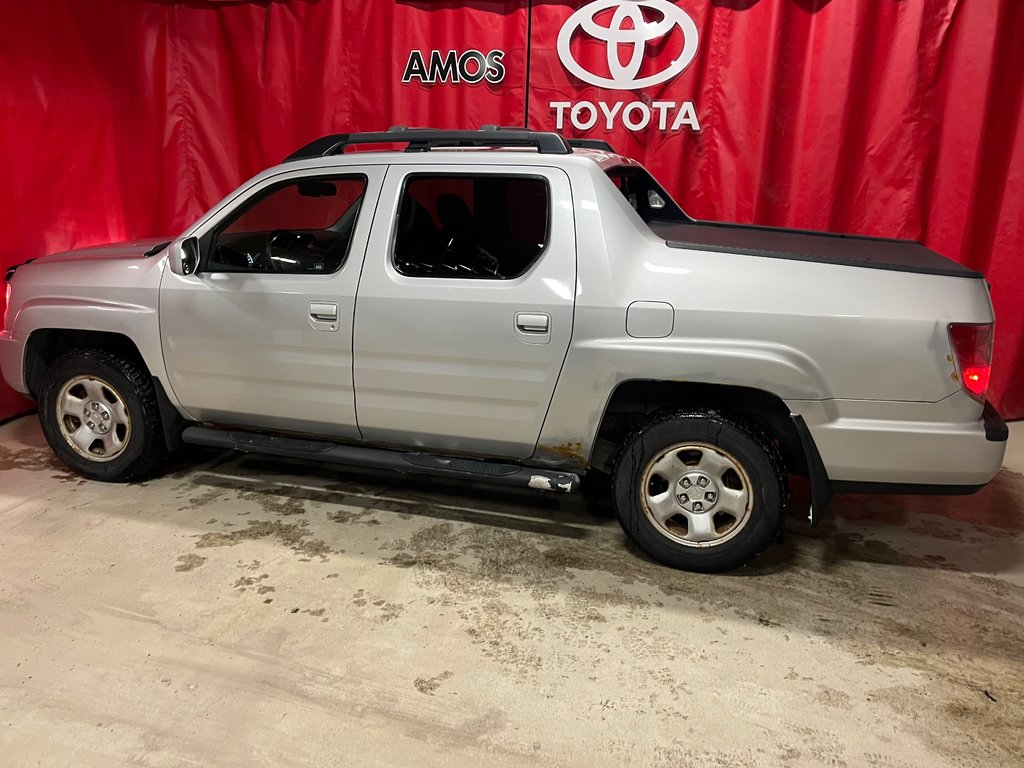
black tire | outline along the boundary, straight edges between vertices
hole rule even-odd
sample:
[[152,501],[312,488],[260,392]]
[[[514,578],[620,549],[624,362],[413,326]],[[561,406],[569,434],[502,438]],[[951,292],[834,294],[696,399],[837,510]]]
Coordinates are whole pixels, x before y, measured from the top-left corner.
[[[649,555],[660,562],[679,569],[702,572],[721,572],[744,566],[764,551],[778,537],[788,493],[785,467],[775,444],[756,426],[714,411],[686,409],[656,414],[625,440],[615,460],[612,490],[617,517],[626,533]],[[715,500],[702,503],[711,511],[700,509],[709,523],[699,523],[697,509],[685,510],[677,499],[683,499],[692,507],[698,507],[686,492],[690,486],[699,493],[703,491],[691,482],[686,489],[681,484],[692,479],[714,483],[716,469],[703,477],[697,467],[684,466],[695,460],[702,463],[705,449],[711,461],[724,463],[730,459],[737,469],[725,469],[711,497],[723,503],[715,513]],[[711,541],[685,542],[681,539],[690,537],[690,520],[695,520],[694,526],[711,525],[712,529],[693,532],[692,536],[707,535]],[[656,468],[683,465],[679,479]],[[725,509],[729,504],[743,509],[735,514]],[[660,523],[654,517],[672,515]],[[697,446],[691,451],[675,446]]]
[[[140,479],[150,474],[166,457],[166,449],[156,396],[151,377],[141,365],[130,358],[102,349],[81,349],[68,352],[56,359],[46,371],[39,389],[39,417],[44,435],[57,457],[71,469],[87,478],[110,482],[126,482]],[[59,415],[57,401],[65,387],[77,380],[98,387],[103,396],[92,398],[98,410],[117,408],[118,416],[109,410],[107,423],[97,428],[110,431],[110,415],[118,422],[113,432],[121,435],[120,444],[105,454],[101,434],[80,432],[85,425],[77,415],[79,407],[87,408],[91,402],[85,389],[79,389],[85,395],[79,399],[73,388],[68,392],[76,396],[75,415]],[[75,448],[70,432],[88,437],[94,437],[95,451],[87,447]],[[73,427],[78,418],[78,429]]]

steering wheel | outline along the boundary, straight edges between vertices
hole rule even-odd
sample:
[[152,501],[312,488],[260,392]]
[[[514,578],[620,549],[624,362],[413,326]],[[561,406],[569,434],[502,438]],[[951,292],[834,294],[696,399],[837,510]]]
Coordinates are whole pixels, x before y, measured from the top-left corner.
[[[276,247],[283,250],[289,250],[294,241],[294,234],[287,230],[274,230],[267,239],[262,261],[264,264],[264,269],[280,272],[284,269],[278,260],[273,257],[273,249]],[[279,240],[284,240],[288,237],[288,242],[283,244],[276,242]]]
[[[273,257],[273,249],[277,248],[289,252],[300,251],[315,242],[316,238],[308,232],[294,232],[282,229],[273,231],[267,239],[263,261],[267,263],[271,270],[280,272],[286,270],[279,260]],[[283,243],[277,243],[279,239]]]

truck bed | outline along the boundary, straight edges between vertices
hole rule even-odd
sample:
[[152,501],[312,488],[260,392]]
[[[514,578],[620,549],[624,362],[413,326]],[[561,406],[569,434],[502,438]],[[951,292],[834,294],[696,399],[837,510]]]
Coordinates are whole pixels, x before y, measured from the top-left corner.
[[739,224],[698,221],[686,223],[653,221],[650,228],[672,248],[724,252],[793,260],[927,274],[981,279],[983,275],[914,241],[818,232]]

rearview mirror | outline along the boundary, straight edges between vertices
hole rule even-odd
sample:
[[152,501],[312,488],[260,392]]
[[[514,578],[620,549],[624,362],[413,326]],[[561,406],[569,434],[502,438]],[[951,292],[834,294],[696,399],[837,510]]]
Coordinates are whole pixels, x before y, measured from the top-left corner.
[[170,263],[171,270],[176,274],[184,276],[193,274],[197,271],[199,264],[199,245],[198,240],[195,236],[184,239],[177,250],[178,251],[171,254]]
[[333,183],[316,181],[307,181],[298,183],[298,191],[300,196],[320,198],[337,196],[337,188]]

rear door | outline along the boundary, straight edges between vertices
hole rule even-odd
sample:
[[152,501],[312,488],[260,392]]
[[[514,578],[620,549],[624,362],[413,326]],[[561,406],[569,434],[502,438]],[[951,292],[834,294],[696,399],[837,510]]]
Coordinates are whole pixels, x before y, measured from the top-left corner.
[[357,420],[364,439],[381,443],[524,459],[533,453],[571,339],[576,279],[576,246],[569,179],[562,170],[544,167],[450,166],[390,166],[384,183],[357,295],[353,344]]

